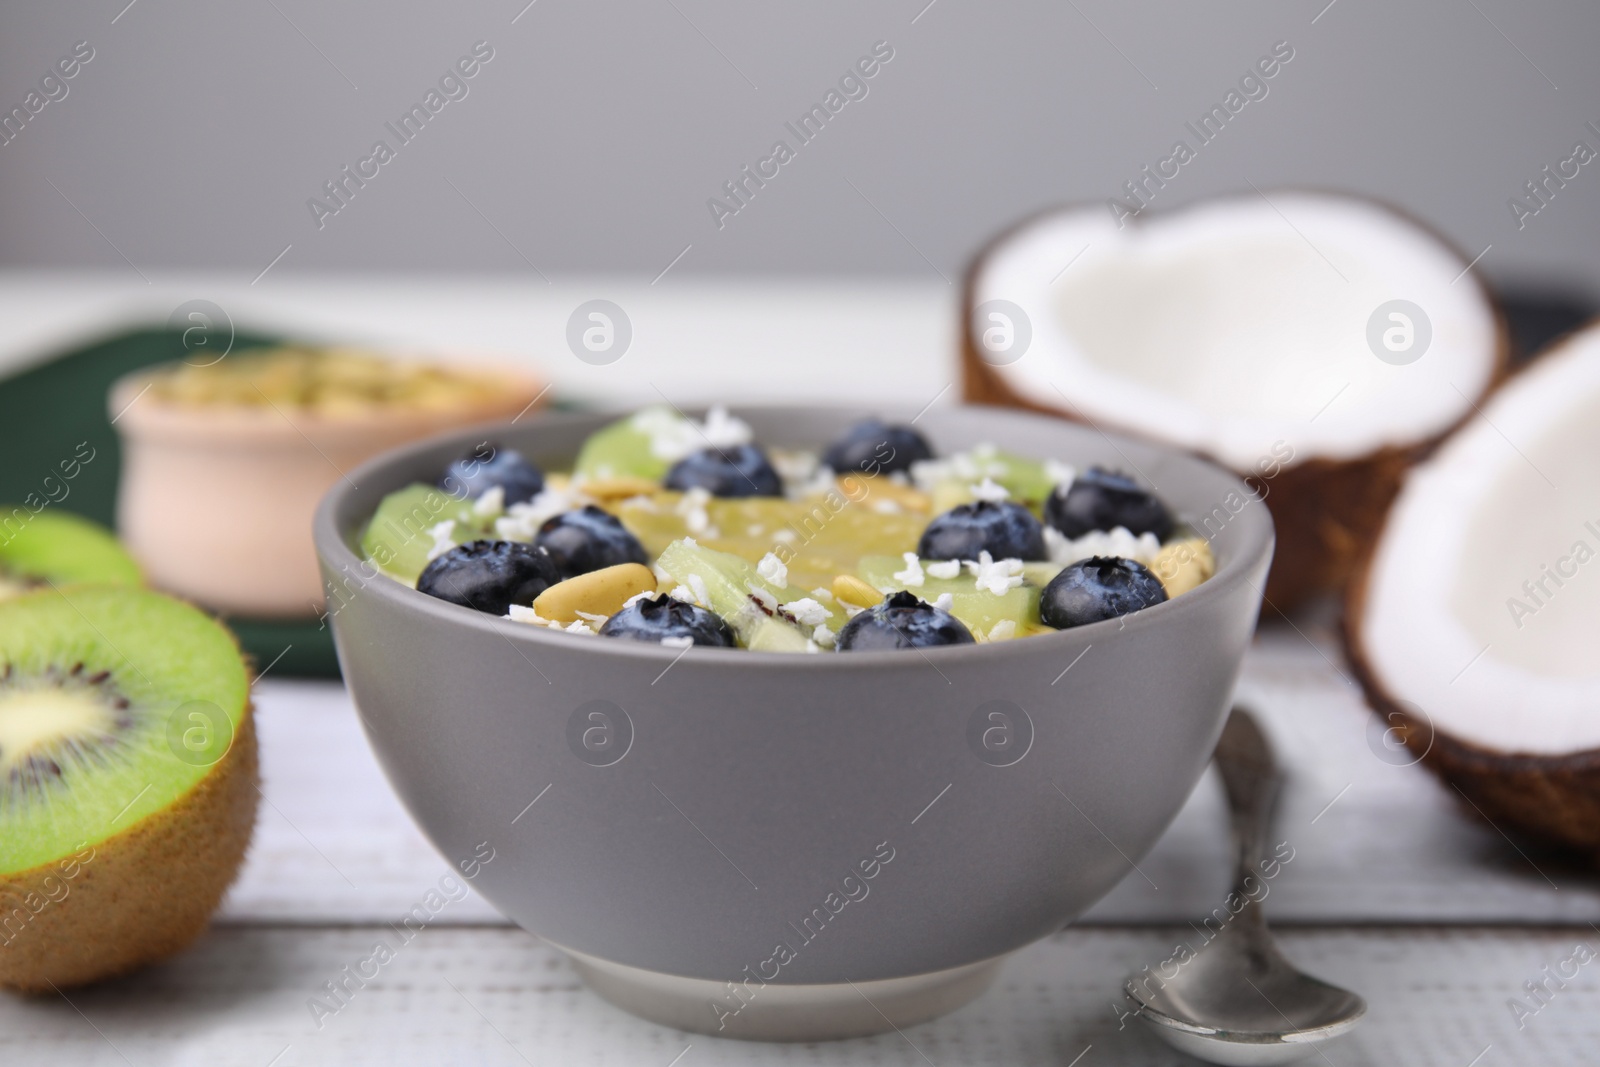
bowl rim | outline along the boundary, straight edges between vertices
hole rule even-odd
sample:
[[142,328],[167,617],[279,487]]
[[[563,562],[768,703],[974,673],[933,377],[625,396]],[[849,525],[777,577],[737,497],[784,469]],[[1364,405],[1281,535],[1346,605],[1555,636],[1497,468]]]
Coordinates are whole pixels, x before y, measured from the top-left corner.
[[[1276,531],[1264,497],[1258,498],[1235,473],[1208,458],[1177,447],[1103,431],[1097,426],[1000,406],[963,403],[923,410],[934,418],[964,412],[1044,425],[1065,425],[1077,432],[1097,434],[1125,458],[1129,450],[1190,466],[1224,483],[1248,502],[1228,526],[1238,531],[1238,551],[1203,584],[1173,599],[1118,618],[1016,640],[914,649],[931,665],[959,666],[1038,654],[1086,652],[1091,645],[1114,634],[1136,632],[1210,610],[1212,602],[1226,597],[1260,565],[1271,563]],[[359,595],[375,594],[403,611],[420,612],[441,624],[500,635],[526,656],[527,651],[629,658],[667,665],[692,657],[696,670],[736,669],[743,665],[827,671],[877,670],[915,662],[903,649],[816,655],[697,646],[679,649],[635,641],[590,642],[563,633],[480,612],[425,595],[379,572],[373,577],[358,569],[364,580]],[[540,411],[519,427],[514,420],[458,428],[387,450],[346,473],[324,496],[317,507],[312,532],[319,559],[326,568],[348,574],[366,562],[345,540],[337,521],[350,493],[364,483],[454,440],[463,449],[486,435],[503,437],[535,427],[611,422],[628,416],[634,410]],[[904,408],[896,405],[797,405],[740,403],[735,414],[768,416],[847,413],[857,418],[880,417],[892,423]],[[682,413],[702,418],[709,405],[681,409]],[[324,621],[335,618],[342,606],[323,615]],[[1264,582],[1255,587],[1259,598]]]

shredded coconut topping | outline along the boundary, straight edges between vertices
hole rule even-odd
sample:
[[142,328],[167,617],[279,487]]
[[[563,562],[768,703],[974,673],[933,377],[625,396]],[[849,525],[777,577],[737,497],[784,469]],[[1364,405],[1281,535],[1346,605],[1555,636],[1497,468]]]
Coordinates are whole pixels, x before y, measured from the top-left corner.
[[686,649],[693,646],[694,642],[692,637],[685,635],[664,637],[660,639],[660,644],[665,647]]
[[625,609],[642,600],[651,598],[655,595],[653,591],[645,591],[633,595],[623,602],[622,608]]
[[916,553],[912,552],[906,552],[902,554],[907,568],[892,575],[894,579],[908,587],[919,587],[924,584],[925,579],[922,567]]
[[933,606],[937,609],[949,613],[953,606],[953,595],[948,592],[940,594],[933,602]]
[[548,625],[548,620],[543,619],[532,607],[523,605],[511,604],[506,617],[514,621],[530,623],[537,625]]
[[706,583],[700,575],[690,574],[687,578],[687,582],[694,595],[696,600],[700,606],[709,606],[710,596]]
[[703,487],[692,487],[686,491],[676,507],[676,513],[684,518],[686,527],[691,534],[707,535],[710,528],[710,522],[707,506],[712,497],[711,493]]
[[836,643],[836,634],[824,624],[819,623],[813,632],[812,639],[818,646],[825,648],[833,648]]
[[768,590],[754,583],[748,583],[747,588],[751,597],[769,614],[776,612],[779,606],[778,598]]
[[1009,499],[1011,493],[1005,487],[997,483],[991,477],[986,477],[979,483],[972,486],[970,491],[975,499],[980,501],[999,502]]
[[495,520],[494,528],[498,537],[507,540],[532,541],[541,525],[548,519],[577,507],[580,502],[575,494],[554,489],[546,488],[529,501],[513,504],[506,508],[504,516]]
[[977,561],[962,561],[975,578],[976,587],[998,596],[1022,585],[1023,562],[1019,559],[1008,559],[994,560],[987,551],[982,551]]
[[1112,556],[1131,559],[1148,566],[1153,564],[1162,547],[1158,538],[1151,533],[1135,535],[1121,525],[1109,531],[1091,531],[1076,539],[1068,538],[1052,527],[1046,526],[1044,530],[1045,543],[1051,562],[1064,566],[1094,556]]
[[1046,459],[1042,465],[1044,474],[1051,484],[1055,487],[1055,491],[1064,494],[1070,487],[1076,476],[1075,468],[1054,459]]
[[594,635],[596,631],[584,619],[579,619],[564,627],[565,632],[581,634]]
[[821,626],[830,616],[828,610],[816,600],[809,598],[801,598],[783,605],[784,610],[793,616],[798,623],[809,626]]
[[433,539],[433,543],[427,555],[427,560],[431,562],[441,556],[455,548],[458,544],[452,539],[456,520],[447,520],[430,527],[428,532]]
[[1015,620],[1005,619],[998,622],[988,631],[987,638],[990,642],[1010,639],[1015,636],[1016,627]]
[[694,603],[695,600],[693,591],[687,586],[682,584],[677,584],[668,594],[671,598],[686,603]]
[[786,565],[774,554],[770,552],[764,555],[757,565],[756,569],[758,574],[765,580],[777,586],[788,586],[788,574]]
[[955,579],[961,572],[961,562],[957,560],[947,560],[930,562],[923,565],[927,574],[937,579],[946,580]]
[[632,427],[649,436],[651,454],[659,459],[674,462],[706,447],[725,448],[749,443],[752,438],[751,428],[747,423],[729,414],[725,407],[717,406],[709,409],[704,423],[682,418],[673,410],[661,407],[647,408],[633,416]]
[[497,517],[505,511],[504,492],[503,486],[496,485],[487,490],[479,496],[472,506],[472,512],[475,517],[487,519]]

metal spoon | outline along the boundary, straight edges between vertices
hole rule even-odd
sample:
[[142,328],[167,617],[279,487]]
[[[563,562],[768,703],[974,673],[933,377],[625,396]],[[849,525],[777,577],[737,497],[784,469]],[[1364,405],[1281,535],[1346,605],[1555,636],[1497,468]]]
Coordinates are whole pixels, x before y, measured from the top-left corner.
[[1208,1062],[1245,1067],[1288,1063],[1313,1054],[1319,1045],[1350,1030],[1366,1012],[1362,997],[1298,971],[1278,950],[1268,930],[1261,905],[1254,901],[1265,897],[1261,868],[1272,807],[1282,779],[1268,743],[1250,713],[1235,707],[1214,753],[1227,793],[1236,858],[1235,876],[1228,912],[1242,900],[1242,906],[1210,941],[1177,963],[1178,973],[1170,979],[1149,969],[1126,980],[1125,993],[1140,1006],[1138,1014],[1175,1048]]

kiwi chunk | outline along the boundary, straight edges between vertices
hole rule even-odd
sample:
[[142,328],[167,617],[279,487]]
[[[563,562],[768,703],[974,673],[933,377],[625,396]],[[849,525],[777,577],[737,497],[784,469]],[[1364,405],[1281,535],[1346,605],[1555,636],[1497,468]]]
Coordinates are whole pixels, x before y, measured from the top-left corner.
[[962,466],[971,468],[975,473],[973,477],[946,475],[934,484],[931,491],[934,513],[940,513],[958,505],[974,501],[972,487],[987,477],[1005,488],[1013,499],[1028,506],[1037,514],[1055,485],[1042,462],[1001,450],[975,450],[962,456]]
[[391,575],[414,586],[427,562],[436,540],[432,532],[442,522],[455,522],[450,538],[458,545],[490,535],[492,523],[474,514],[472,501],[458,499],[436,487],[420,483],[414,483],[385,496],[362,535],[359,545],[362,553]]
[[0,506],[0,515],[11,516],[0,524],[0,601],[41,586],[81,583],[136,585],[143,583],[139,567],[109,531],[89,520],[70,513],[49,509],[33,515],[27,508]]
[[0,604],[0,986],[38,991],[96,981],[172,954],[199,934],[237,870],[250,838],[258,795],[255,740],[249,706],[249,675],[231,634],[198,609],[153,592],[127,587],[79,586],[33,592]]
[[623,501],[614,508],[618,517],[650,553],[657,555],[671,542],[689,535],[705,547],[735,554],[754,564],[770,551],[787,559],[790,582],[803,590],[828,586],[836,574],[853,572],[864,555],[894,554],[915,549],[927,521],[926,515],[906,511],[883,513],[872,507],[885,493],[852,500],[840,491],[793,500],[780,498],[711,499],[705,505],[707,524],[702,530],[690,530],[682,513],[682,494],[663,491],[650,497]]
[[727,621],[745,647],[764,651],[805,651],[815,627],[790,616],[783,606],[802,599],[815,600],[828,614],[823,624],[836,633],[846,620],[838,605],[794,585],[773,583],[762,577],[754,564],[738,556],[702,546],[687,538],[669,544],[660,554],[657,565],[674,580],[697,592],[703,584],[707,605]]
[[677,456],[677,450],[657,448],[658,438],[687,438],[695,433],[691,424],[669,407],[659,405],[646,408],[601,428],[586,439],[574,464],[574,476],[582,481],[634,477],[657,481],[664,477]]
[[905,590],[930,603],[943,594],[950,594],[952,602],[949,610],[980,638],[991,634],[997,625],[1008,620],[1014,624],[1010,636],[1019,637],[1033,632],[1040,625],[1039,606],[1042,584],[1039,580],[1053,565],[1040,564],[1031,572],[1024,566],[1022,585],[999,594],[977,588],[976,578],[965,570],[954,578],[942,579],[925,574],[922,585],[910,586],[894,575],[907,569],[903,557],[873,556],[862,560],[858,573],[863,580],[885,594]]

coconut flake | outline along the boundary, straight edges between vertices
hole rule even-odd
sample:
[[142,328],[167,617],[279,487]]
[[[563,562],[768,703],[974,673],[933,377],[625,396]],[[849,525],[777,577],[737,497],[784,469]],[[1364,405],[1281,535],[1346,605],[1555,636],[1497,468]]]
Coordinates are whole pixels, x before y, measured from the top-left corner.
[[756,568],[758,574],[766,581],[776,586],[787,586],[788,573],[786,565],[773,553],[768,552],[759,561]]
[[783,605],[783,609],[794,616],[795,620],[801,624],[814,627],[825,623],[830,616],[829,611],[817,601],[810,598],[801,598]]
[[1015,621],[1010,619],[1003,619],[994,624],[987,633],[987,640],[991,642],[1010,639],[1015,636],[1016,626]]
[[1151,533],[1135,535],[1121,525],[1109,531],[1091,531],[1076,539],[1068,538],[1052,527],[1044,528],[1044,540],[1051,562],[1064,566],[1093,556],[1114,556],[1133,560],[1147,566],[1152,565],[1162,549],[1161,541]]
[[584,619],[579,619],[564,627],[564,632],[591,635],[595,635],[596,631]]
[[961,572],[961,562],[957,560],[946,560],[930,562],[923,565],[927,574],[937,579],[948,580],[956,578]]
[[433,543],[427,555],[429,563],[459,546],[453,539],[455,520],[447,520],[430,527],[428,532],[433,539]]
[[941,594],[933,601],[933,606],[939,610],[948,613],[952,610],[953,604],[953,596],[949,591]]
[[524,623],[530,623],[536,625],[548,625],[549,621],[539,616],[536,610],[529,606],[511,604],[508,609],[508,613],[505,617],[511,620]]
[[1076,469],[1070,465],[1066,464],[1054,459],[1046,459],[1042,465],[1043,473],[1056,492],[1064,494],[1070,487],[1076,476]]
[[827,625],[819,623],[815,628],[812,635],[812,640],[819,646],[825,648],[833,648],[836,644],[836,635]]
[[505,511],[504,487],[496,484],[481,494],[474,503],[471,510],[475,517],[485,519],[497,518]]
[[651,598],[655,595],[654,591],[647,590],[633,595],[625,600],[622,605],[623,610],[629,607],[642,600]]
[[989,477],[985,477],[982,482],[970,487],[970,491],[975,500],[996,503],[1010,499],[1010,491]]
[[993,559],[988,551],[982,551],[978,561],[962,561],[974,576],[976,588],[998,596],[1022,585],[1023,562],[1019,559]]
[[709,606],[711,600],[705,580],[697,574],[689,574],[686,579],[688,585],[693,591],[696,600],[700,606]]
[[894,573],[892,577],[909,588],[921,587],[926,580],[916,552],[903,552],[902,556],[906,564],[905,569]]
[[661,638],[659,642],[662,646],[672,648],[686,649],[693,646],[694,642],[692,637],[685,635],[679,635],[677,636],[670,636]]

